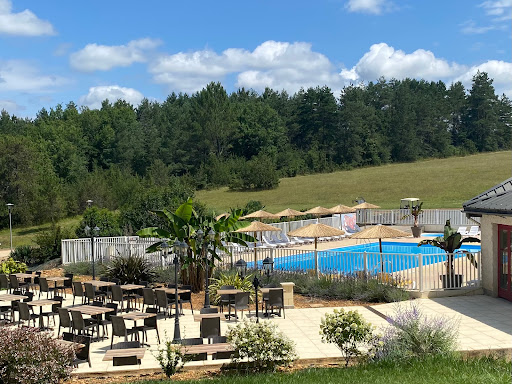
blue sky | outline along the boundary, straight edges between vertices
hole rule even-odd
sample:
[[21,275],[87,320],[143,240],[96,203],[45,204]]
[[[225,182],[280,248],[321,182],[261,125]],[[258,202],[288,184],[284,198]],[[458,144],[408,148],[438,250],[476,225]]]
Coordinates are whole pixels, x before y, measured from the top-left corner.
[[512,21],[512,0],[413,0],[221,1],[176,2],[160,0],[134,1],[52,1],[0,0],[0,108],[20,116],[34,117],[39,110],[72,101],[81,106],[97,108],[103,99],[123,98],[135,105],[144,97],[162,102],[170,92],[196,92],[212,81],[221,81],[229,92],[243,86],[260,92],[267,86],[292,93],[303,87],[328,85],[337,94],[346,85],[377,80],[381,75],[388,79],[410,77],[450,83],[460,80],[469,88],[472,76],[480,69],[489,73],[498,92],[512,97],[511,29]]

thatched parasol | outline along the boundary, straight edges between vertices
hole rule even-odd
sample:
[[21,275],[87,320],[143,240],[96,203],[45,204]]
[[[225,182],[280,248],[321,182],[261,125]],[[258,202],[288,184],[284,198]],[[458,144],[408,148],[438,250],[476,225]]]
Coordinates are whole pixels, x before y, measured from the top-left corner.
[[276,215],[263,210],[259,210],[241,217],[241,219],[247,219],[251,218],[258,219],[279,219],[279,216]]
[[[278,232],[282,230],[278,228],[271,225],[267,224],[257,221],[252,221],[251,224],[246,227],[238,229],[234,232],[242,232],[240,233],[249,232],[255,232],[253,233],[259,232],[276,231]],[[257,265],[257,253],[256,244],[255,242],[254,251],[254,262],[255,268]]]
[[305,215],[305,213],[289,208],[275,214],[276,216],[283,217],[292,217],[301,216]]
[[381,207],[367,202],[363,202],[365,203],[362,203],[352,207],[352,208],[357,209],[377,209]]
[[304,212],[304,214],[310,214],[318,216],[327,215],[332,215],[331,209],[330,211],[329,209],[319,206],[316,207]]
[[252,221],[251,224],[246,227],[236,230],[236,232],[257,232],[276,231],[280,231],[282,230],[278,228],[271,225],[267,224],[257,221]]
[[317,238],[320,237],[339,236],[344,234],[344,231],[324,224],[317,223],[311,224],[305,226],[289,232],[289,235],[297,237],[311,237],[315,238],[315,251],[317,248]]
[[351,235],[350,239],[379,239],[379,245],[380,253],[382,253],[382,238],[388,238],[407,237],[412,235],[406,232],[382,225],[377,225],[375,226],[369,227],[355,234]]
[[330,208],[330,211],[334,214],[338,214],[355,213],[357,209],[350,207],[340,204],[334,207]]

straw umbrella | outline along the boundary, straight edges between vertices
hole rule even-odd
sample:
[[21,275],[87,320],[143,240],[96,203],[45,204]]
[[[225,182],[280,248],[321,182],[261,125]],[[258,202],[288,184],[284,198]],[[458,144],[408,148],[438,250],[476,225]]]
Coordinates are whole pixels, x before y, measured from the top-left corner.
[[317,223],[320,216],[331,215],[332,215],[332,211],[324,207],[318,206],[304,212],[304,214],[309,214],[313,215],[317,217]]
[[[330,208],[330,211],[334,214],[342,214],[355,213],[356,211],[356,209],[340,204]],[[340,216],[340,229],[342,229],[342,226],[343,224]]]
[[241,219],[277,219],[280,217],[279,216],[263,210],[259,210],[249,214],[241,217]]
[[330,211],[334,214],[338,214],[355,213],[356,211],[356,209],[345,205],[340,204],[330,208]]
[[[251,224],[246,227],[238,229],[235,232],[243,233],[248,232],[254,232],[255,236],[253,237],[256,237],[256,232],[262,233],[260,232],[274,231],[278,232],[282,230],[278,228],[271,225],[267,224],[257,221],[252,221]],[[257,257],[256,244],[255,242],[254,251],[254,264],[256,268],[257,266]]]
[[[306,214],[305,213],[289,208],[275,214],[276,216],[283,217],[293,218],[298,216],[302,216]],[[290,228],[289,220],[288,222],[288,228],[287,232],[289,232]]]
[[317,243],[317,239],[320,237],[339,236],[344,234],[344,231],[324,224],[316,223],[314,224],[310,224],[290,232],[289,235],[297,237],[313,237],[315,240],[314,244],[315,246],[314,253],[315,267],[315,271],[318,277],[318,264]]
[[366,202],[359,204],[354,206],[353,208],[357,210],[360,209],[360,210],[364,210],[364,224],[366,227],[366,210],[369,209],[376,209],[380,208],[379,206]]
[[355,234],[351,235],[350,239],[379,239],[379,251],[381,255],[381,273],[384,269],[382,254],[382,238],[388,238],[407,237],[412,235],[409,233],[386,226],[382,225],[377,225],[375,226],[369,227]]

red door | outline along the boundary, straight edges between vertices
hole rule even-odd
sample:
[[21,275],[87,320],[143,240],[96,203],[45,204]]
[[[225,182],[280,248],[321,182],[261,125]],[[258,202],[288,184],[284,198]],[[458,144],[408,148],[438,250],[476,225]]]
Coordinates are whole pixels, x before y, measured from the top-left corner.
[[500,225],[498,227],[498,296],[506,299],[512,301],[511,269],[511,248],[512,226]]

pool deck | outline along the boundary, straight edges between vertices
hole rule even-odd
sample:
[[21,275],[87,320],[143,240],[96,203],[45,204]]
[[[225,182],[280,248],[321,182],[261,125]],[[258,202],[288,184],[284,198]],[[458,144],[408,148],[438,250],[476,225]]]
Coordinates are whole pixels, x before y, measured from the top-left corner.
[[[429,316],[442,315],[455,320],[459,323],[458,349],[462,351],[487,351],[512,349],[512,322],[508,319],[512,318],[512,302],[480,295],[468,297],[456,297],[433,299],[420,299],[413,301]],[[286,309],[286,319],[277,316],[270,319],[261,318],[260,321],[270,321],[275,323],[283,333],[294,341],[300,360],[314,359],[315,361],[341,359],[342,354],[334,345],[322,343],[319,328],[321,318],[335,308],[323,308]],[[113,367],[111,362],[101,360],[110,346],[110,340],[93,343],[91,349],[92,369],[86,364],[81,364],[75,375],[82,376],[120,371],[143,372],[160,370],[154,355],[158,348],[155,332],[149,332],[149,345],[140,367]],[[390,324],[382,316],[391,315],[396,304],[381,304],[381,305],[345,307],[346,310],[356,310],[378,330]],[[181,337],[199,337],[199,322],[194,322],[190,310],[185,310],[185,316],[180,317]],[[173,337],[174,318],[158,319],[161,339]],[[206,362],[190,362],[185,365],[190,369],[207,368],[214,369],[220,364],[228,362],[228,360],[212,360],[210,356]],[[236,324],[234,320],[221,323],[221,331],[223,335],[228,328]],[[254,318],[254,313],[247,317]],[[121,341],[119,337],[114,342]]]

